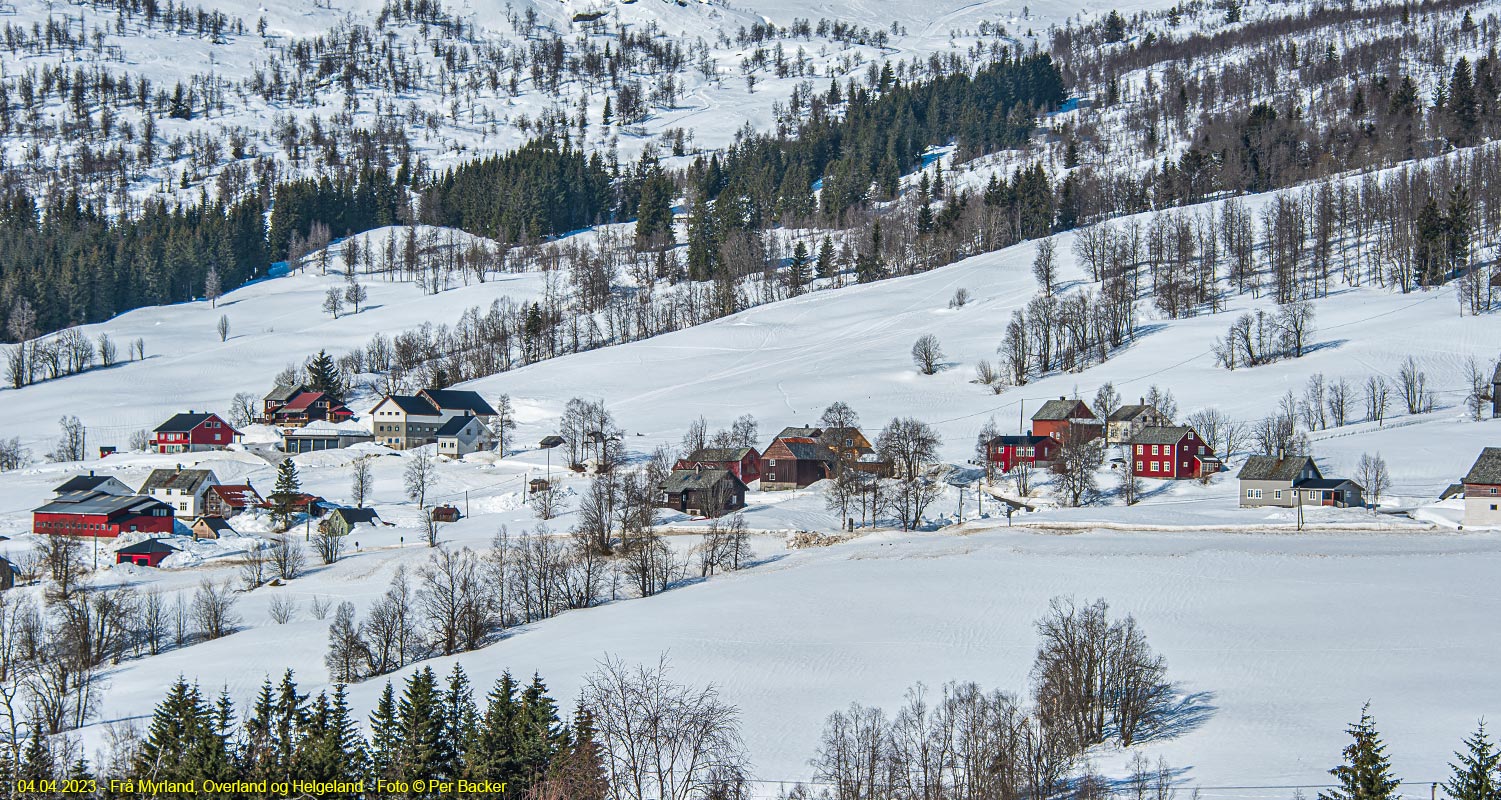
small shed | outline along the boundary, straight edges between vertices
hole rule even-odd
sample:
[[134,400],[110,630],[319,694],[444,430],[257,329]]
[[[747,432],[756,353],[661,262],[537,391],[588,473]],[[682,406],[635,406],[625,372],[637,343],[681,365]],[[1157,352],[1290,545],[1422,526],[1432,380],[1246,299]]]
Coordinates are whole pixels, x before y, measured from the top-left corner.
[[196,540],[218,540],[222,535],[236,533],[225,518],[214,516],[201,516],[194,520],[190,527]]
[[449,504],[435,506],[430,513],[433,520],[437,522],[450,523],[458,521],[462,516],[458,509],[454,506]]
[[177,548],[160,539],[152,538],[115,550],[117,564],[127,563],[143,566],[157,567],[163,559],[172,553],[177,552]]
[[561,436],[555,435],[549,435],[541,439],[538,446],[543,449],[552,449],[565,443],[565,441]]
[[550,485],[549,479],[539,477],[531,479],[528,483],[528,487],[529,493],[536,493],[544,491],[548,489]]

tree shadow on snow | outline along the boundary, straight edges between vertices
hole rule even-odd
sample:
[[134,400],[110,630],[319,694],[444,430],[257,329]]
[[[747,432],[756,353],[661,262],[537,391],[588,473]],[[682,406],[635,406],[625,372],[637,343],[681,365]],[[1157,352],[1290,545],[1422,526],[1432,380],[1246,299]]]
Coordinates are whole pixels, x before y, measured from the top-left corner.
[[1347,343],[1348,339],[1336,339],[1333,340],[1315,343],[1307,346],[1303,348],[1303,355],[1308,355],[1320,351],[1328,349],[1335,349]]
[[1213,703],[1215,693],[1208,691],[1175,692],[1146,732],[1136,738],[1136,742],[1149,742],[1173,739],[1191,732],[1204,725],[1218,709]]

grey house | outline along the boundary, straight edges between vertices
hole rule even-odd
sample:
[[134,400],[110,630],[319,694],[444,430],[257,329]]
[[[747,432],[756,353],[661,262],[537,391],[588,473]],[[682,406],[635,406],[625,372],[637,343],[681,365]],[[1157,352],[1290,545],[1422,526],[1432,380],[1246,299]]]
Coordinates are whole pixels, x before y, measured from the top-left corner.
[[1312,457],[1298,456],[1279,459],[1272,456],[1252,455],[1238,473],[1241,507],[1294,507],[1298,502],[1293,489],[1298,481],[1323,478]]
[[1254,455],[1249,458],[1238,474],[1241,507],[1281,507],[1285,508],[1326,506],[1339,508],[1364,505],[1362,487],[1349,479],[1324,477],[1310,456],[1292,456],[1280,459],[1272,456]]
[[212,486],[217,485],[218,480],[212,471],[204,469],[183,469],[180,465],[175,469],[157,469],[152,471],[140,489],[140,493],[147,495],[172,507],[177,517],[192,519],[203,515],[205,511],[206,497]]

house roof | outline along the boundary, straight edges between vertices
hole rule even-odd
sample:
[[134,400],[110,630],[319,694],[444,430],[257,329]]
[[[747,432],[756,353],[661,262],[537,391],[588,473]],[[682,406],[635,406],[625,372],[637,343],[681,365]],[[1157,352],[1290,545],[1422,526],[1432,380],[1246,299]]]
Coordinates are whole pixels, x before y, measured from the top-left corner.
[[188,432],[196,428],[204,422],[216,416],[210,412],[188,412],[176,414],[161,425],[154,429],[154,432]]
[[1082,404],[1082,400],[1074,399],[1059,398],[1059,399],[1046,401],[1041,408],[1031,416],[1032,420],[1053,421],[1068,420],[1078,406]]
[[476,416],[493,416],[497,414],[494,408],[484,400],[478,392],[465,390],[439,389],[425,389],[420,393],[440,409],[447,410],[460,410],[467,411]]
[[177,548],[158,538],[151,538],[115,550],[116,554],[141,555],[178,552]]
[[823,432],[821,428],[813,427],[785,427],[775,438],[779,439],[794,438],[804,438],[815,439],[821,436]]
[[1313,465],[1314,475],[1320,475],[1317,467],[1309,456],[1293,456],[1281,459],[1272,456],[1260,455],[1252,455],[1247,461],[1236,477],[1241,480],[1295,481],[1306,465]]
[[794,460],[806,460],[833,461],[835,456],[827,447],[811,438],[805,437],[778,437],[778,441],[787,448]]
[[196,493],[208,482],[212,483],[216,480],[213,472],[209,470],[193,469],[157,469],[152,471],[140,489],[143,494],[162,489],[172,489]]
[[1000,435],[989,440],[989,444],[1016,446],[1034,446],[1041,443],[1051,441],[1050,437],[1033,435]]
[[565,440],[560,436],[554,435],[550,435],[542,438],[539,442],[539,447],[546,448],[551,448],[556,447],[565,443]]
[[1501,362],[1498,362],[1497,366],[1493,375],[1492,384],[1501,383]]
[[728,470],[721,468],[705,468],[701,469],[686,469],[674,470],[663,482],[660,487],[663,492],[679,492],[687,490],[708,490],[718,485],[728,477],[733,483],[743,487],[743,483]]
[[194,528],[201,524],[207,527],[211,530],[217,533],[226,531],[230,532],[234,532],[229,522],[221,517],[205,516],[197,518],[193,523]]
[[1347,478],[1317,478],[1304,480],[1297,482],[1296,486],[1301,489],[1337,489],[1347,485],[1360,486]]
[[719,448],[706,447],[697,450],[685,457],[683,461],[694,462],[710,462],[719,463],[740,461],[757,451],[751,447],[741,447]]
[[291,385],[277,384],[273,389],[264,396],[263,400],[277,402],[287,402],[299,393],[305,391],[304,387],[300,385]]
[[438,437],[453,437],[457,436],[471,423],[478,419],[470,415],[463,415],[451,419],[440,427],[435,435]]
[[1159,413],[1153,406],[1144,404],[1130,404],[1119,407],[1108,416],[1108,420],[1114,422],[1127,422],[1135,420],[1138,417],[1149,412]]
[[1450,484],[1440,495],[1438,499],[1443,500],[1458,496],[1463,496],[1464,492],[1464,485],[1461,483]]
[[378,406],[388,401],[393,403],[404,412],[410,415],[423,416],[441,416],[441,411],[431,402],[427,398],[420,396],[396,395],[389,395],[376,405]]
[[347,524],[352,525],[363,523],[374,524],[379,520],[378,515],[373,508],[364,507],[360,508],[346,507],[337,507],[330,513],[340,516]]
[[1501,447],[1486,447],[1482,452],[1463,479],[1463,483],[1468,484],[1493,485],[1501,485]]
[[326,393],[311,391],[301,391],[286,403],[277,413],[305,410],[309,408],[315,403],[322,399],[327,397]]
[[1182,426],[1148,426],[1136,433],[1131,441],[1135,444],[1176,444],[1193,431],[1192,427]]
[[107,516],[119,513],[144,513],[158,506],[167,505],[151,497],[135,495],[117,495],[101,492],[73,492],[61,496],[34,510],[34,513],[49,513],[95,515]]
[[236,485],[214,485],[208,489],[215,494],[228,506],[240,508],[247,508],[261,501],[258,494],[250,484],[240,484]]
[[96,475],[91,473],[87,475],[76,475],[54,489],[54,494],[62,494],[81,491],[88,492],[96,491],[98,487],[110,481],[115,479],[111,476]]

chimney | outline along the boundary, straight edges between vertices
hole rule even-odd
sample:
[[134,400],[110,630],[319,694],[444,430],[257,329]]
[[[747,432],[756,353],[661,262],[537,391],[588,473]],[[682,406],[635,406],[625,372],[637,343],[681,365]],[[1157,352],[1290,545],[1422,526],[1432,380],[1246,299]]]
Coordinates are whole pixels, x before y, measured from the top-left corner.
[[1059,396],[1058,400],[1059,399],[1061,401],[1066,400],[1066,397],[1064,396]]

